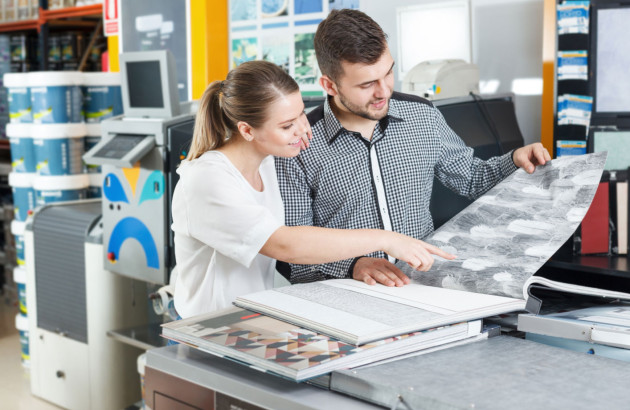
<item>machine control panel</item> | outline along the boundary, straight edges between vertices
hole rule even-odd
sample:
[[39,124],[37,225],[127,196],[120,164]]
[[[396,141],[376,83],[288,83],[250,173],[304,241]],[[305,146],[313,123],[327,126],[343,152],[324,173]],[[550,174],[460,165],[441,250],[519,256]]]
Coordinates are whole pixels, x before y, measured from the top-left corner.
[[129,134],[114,134],[113,136],[105,137],[84,156],[85,163],[101,165],[113,165],[123,167],[133,167],[135,163],[143,158],[156,144],[155,135]]

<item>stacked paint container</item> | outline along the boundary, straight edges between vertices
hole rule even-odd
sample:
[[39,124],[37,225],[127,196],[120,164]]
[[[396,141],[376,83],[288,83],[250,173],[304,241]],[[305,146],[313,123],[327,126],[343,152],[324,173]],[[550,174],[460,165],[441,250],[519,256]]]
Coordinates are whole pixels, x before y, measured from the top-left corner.
[[15,323],[16,328],[19,332],[19,336],[21,347],[21,361],[24,367],[29,368],[30,366],[29,335],[29,328],[26,303],[26,268],[19,266],[14,268],[14,274],[13,279],[17,286],[19,305],[19,311],[16,316]]
[[85,199],[89,179],[83,172],[82,160],[84,139],[86,132],[82,114],[82,96],[81,92],[82,74],[78,72],[50,72],[28,72],[27,82],[30,90],[33,119],[32,134],[37,173],[33,185],[36,196],[36,205],[40,206],[54,202]]
[[[122,113],[119,74],[106,73],[53,72],[5,73],[4,83],[8,90],[10,119],[7,129],[11,147],[12,171],[9,176],[9,183],[12,188],[14,200],[14,220],[10,226],[16,242],[17,266],[14,276],[18,285],[18,294],[25,294],[24,235],[26,219],[35,207],[54,202],[82,199],[88,197],[100,197],[102,180],[99,167],[87,167],[82,160],[83,153],[100,140],[100,121]],[[20,299],[20,312],[16,318],[16,326],[19,330],[23,348],[22,357],[24,365],[28,367],[28,326],[25,299]]]
[[[11,73],[4,76],[9,90],[11,119],[12,123],[21,124],[9,130],[12,146],[12,159],[15,172],[36,172],[33,182],[37,206],[52,202],[90,197],[100,197],[101,183],[100,167],[87,166],[81,159],[84,152],[100,141],[100,121],[123,113],[119,73],[85,73],[65,71],[60,72]],[[27,164],[31,166],[34,160],[36,168],[25,170]]]
[[35,208],[35,193],[33,189],[33,182],[36,175],[36,164],[31,133],[33,119],[31,109],[30,92],[27,81],[27,75],[23,73],[6,73],[3,78],[3,84],[8,91],[9,113],[10,122],[6,127],[6,132],[10,142],[12,166],[12,171],[9,175],[9,184],[12,188],[14,209],[14,218],[11,224],[11,231],[15,240],[16,258],[16,265],[13,278],[17,286],[19,305],[19,311],[15,319],[15,325],[19,333],[21,348],[21,363],[28,368],[30,364],[27,308],[26,303],[26,270],[25,265],[24,238],[25,222],[29,213]]

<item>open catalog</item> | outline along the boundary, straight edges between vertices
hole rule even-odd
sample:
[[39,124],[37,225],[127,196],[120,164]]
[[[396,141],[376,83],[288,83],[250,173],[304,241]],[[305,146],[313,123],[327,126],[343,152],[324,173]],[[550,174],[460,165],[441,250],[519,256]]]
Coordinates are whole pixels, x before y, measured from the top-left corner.
[[271,373],[295,381],[301,381],[336,370],[351,368],[403,355],[476,340],[488,336],[481,330],[481,321],[464,322],[397,336],[358,346],[351,345],[312,331],[305,329],[259,314],[239,308],[230,308],[224,310],[173,322],[162,325],[162,335],[170,339],[189,345],[206,352],[235,361],[255,369]]
[[[529,285],[545,279],[532,276],[566,241],[574,232],[587,212],[599,184],[606,159],[606,152],[579,156],[561,157],[538,167],[532,175],[519,169],[437,230],[425,240],[457,256],[456,260],[445,260],[438,257],[429,272],[418,272],[403,264],[397,264],[412,280],[412,284],[397,288],[378,285],[370,286],[355,280],[343,279],[296,285],[259,292],[237,298],[236,305],[331,336],[350,344],[361,344],[406,333],[525,309]],[[575,290],[605,296],[630,298],[629,294],[584,288]],[[559,282],[545,281],[546,286],[565,286]]]

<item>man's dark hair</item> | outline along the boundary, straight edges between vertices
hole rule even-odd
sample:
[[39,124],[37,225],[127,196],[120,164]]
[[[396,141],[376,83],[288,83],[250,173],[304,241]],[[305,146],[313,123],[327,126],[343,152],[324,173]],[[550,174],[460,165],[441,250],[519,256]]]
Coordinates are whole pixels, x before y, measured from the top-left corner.
[[328,76],[334,81],[338,80],[343,73],[342,62],[372,64],[376,63],[385,51],[387,46],[387,37],[380,26],[371,18],[360,10],[346,9],[334,9],[318,26],[314,39],[314,48],[321,73]]

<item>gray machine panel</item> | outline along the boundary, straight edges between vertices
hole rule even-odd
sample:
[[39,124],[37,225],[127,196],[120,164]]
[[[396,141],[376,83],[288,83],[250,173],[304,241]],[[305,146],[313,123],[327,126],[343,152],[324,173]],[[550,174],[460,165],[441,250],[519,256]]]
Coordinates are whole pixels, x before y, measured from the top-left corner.
[[617,409],[628,408],[627,381],[630,377],[630,366],[625,362],[566,350],[512,337],[502,336],[380,365],[374,365],[356,369],[332,372],[330,389],[392,408],[429,409],[547,409]]
[[85,270],[85,243],[89,230],[99,221],[101,210],[101,200],[70,203],[61,203],[44,206],[37,211],[33,217],[32,228],[34,236],[35,274],[38,327],[50,331],[64,334],[70,338],[84,343],[88,343],[87,328]]
[[[88,152],[85,157],[88,162],[99,156],[98,163],[102,164],[103,186],[103,200],[102,204],[103,222],[104,266],[106,270],[151,283],[160,284],[167,284],[172,264],[170,260],[171,254],[168,250],[170,224],[168,187],[166,177],[172,171],[168,161],[170,148],[164,139],[169,129],[183,123],[194,121],[194,114],[188,113],[172,118],[133,119],[120,116],[102,122],[102,141]],[[108,150],[111,143],[115,149],[126,145],[127,153],[124,148]],[[138,145],[126,144],[127,141],[137,141]],[[186,109],[190,110],[194,107],[187,103]],[[117,138],[123,142],[119,146]],[[128,159],[123,161],[116,156]]]
[[168,222],[163,163],[164,147],[154,147],[134,168],[122,168],[110,165],[103,165],[102,172],[104,177],[103,196],[103,237],[105,254],[104,259],[105,269],[114,272],[148,282],[159,284],[165,283],[168,273],[166,242],[169,227]]

